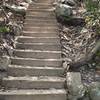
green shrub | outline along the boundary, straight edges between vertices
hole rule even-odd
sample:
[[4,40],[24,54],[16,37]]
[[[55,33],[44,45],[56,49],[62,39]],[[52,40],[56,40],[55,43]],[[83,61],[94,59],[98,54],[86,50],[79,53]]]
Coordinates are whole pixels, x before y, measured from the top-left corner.
[[0,29],[0,33],[10,32],[8,31],[10,31],[8,27],[4,26],[1,26]]
[[100,34],[100,0],[85,0],[86,13],[85,14],[85,20],[87,24],[86,23],[87,27],[94,29],[92,30],[96,30],[94,31],[98,34]]

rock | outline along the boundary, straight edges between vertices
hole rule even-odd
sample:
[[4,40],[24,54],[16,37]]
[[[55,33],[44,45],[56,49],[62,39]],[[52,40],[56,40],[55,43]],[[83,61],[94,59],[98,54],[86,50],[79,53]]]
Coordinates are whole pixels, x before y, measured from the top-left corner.
[[71,7],[67,5],[63,4],[59,4],[59,6],[58,4],[55,11],[58,18],[59,17],[61,16],[64,17],[70,17],[72,14],[73,13]]
[[75,6],[76,4],[77,3],[73,0],[65,0],[65,3],[69,5],[70,6]]
[[25,0],[25,2],[30,3],[28,4],[32,3],[32,0]]
[[77,25],[81,26],[79,25],[84,26],[85,24],[85,19],[82,17],[78,17],[74,16],[73,12],[72,8],[73,9],[71,6],[64,4],[58,4],[55,11],[58,21],[61,22],[66,25],[75,26],[79,26]]
[[3,7],[9,8],[8,9],[12,12],[18,13],[24,15],[25,15],[27,8],[26,7],[13,5],[12,6],[7,4]]
[[89,97],[87,97],[77,98],[77,96],[69,95],[68,96],[68,100],[90,100]]
[[10,60],[8,56],[2,56],[4,57],[0,57],[0,70],[6,70],[10,62]]
[[20,3],[20,6],[22,6],[26,8],[28,8],[29,4],[25,2]]
[[13,54],[13,47],[9,45],[6,43],[4,43],[3,46],[7,53],[7,55],[12,56]]
[[23,12],[27,10],[27,8],[25,7],[13,5],[12,4],[11,9],[17,12]]
[[58,0],[59,3],[67,4],[71,6],[75,6],[76,4],[74,0]]
[[76,100],[90,100],[89,97],[83,97],[78,99]]
[[66,79],[67,77],[67,85],[69,93],[69,100],[77,100],[79,98],[83,97],[85,92],[85,88],[84,87],[81,80],[81,74],[78,72],[68,72],[67,75]]
[[68,63],[69,64],[66,60],[63,64],[63,68],[67,70],[68,69],[69,69]]
[[66,1],[64,0],[58,0],[59,3],[64,3]]
[[96,82],[92,83],[89,87],[89,91],[90,97],[91,100],[100,100],[100,82]]
[[80,32],[81,34],[89,32],[88,31],[88,29],[86,28],[82,28],[82,30]]

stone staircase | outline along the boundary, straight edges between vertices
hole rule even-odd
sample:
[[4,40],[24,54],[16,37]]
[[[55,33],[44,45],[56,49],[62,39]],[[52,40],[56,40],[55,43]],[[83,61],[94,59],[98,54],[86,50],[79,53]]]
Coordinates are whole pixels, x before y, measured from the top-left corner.
[[62,66],[61,53],[61,48],[58,29],[57,23],[54,12],[53,13],[52,6],[52,1],[50,0],[39,0],[35,3],[30,5],[26,15],[23,32],[22,31],[22,36],[18,36],[16,39],[16,47],[14,51],[13,57],[11,57],[11,63],[8,67],[7,72],[8,77],[3,78],[2,82],[2,86],[5,87],[5,91],[0,92],[0,100],[67,100],[65,86],[64,69]]

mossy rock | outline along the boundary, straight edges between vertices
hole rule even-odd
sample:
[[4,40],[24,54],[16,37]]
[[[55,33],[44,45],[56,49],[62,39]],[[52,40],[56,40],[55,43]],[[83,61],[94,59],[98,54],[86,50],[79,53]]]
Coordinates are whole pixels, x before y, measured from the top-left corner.
[[90,97],[91,100],[100,100],[100,82],[95,82],[91,84],[88,89]]

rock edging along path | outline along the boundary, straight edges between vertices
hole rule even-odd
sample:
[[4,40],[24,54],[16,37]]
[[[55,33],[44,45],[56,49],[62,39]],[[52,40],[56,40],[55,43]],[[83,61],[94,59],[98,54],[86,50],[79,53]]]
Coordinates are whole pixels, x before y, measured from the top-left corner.
[[11,63],[8,67],[7,74],[8,72],[8,77],[3,78],[2,83],[3,87],[5,87],[5,91],[1,92],[0,93],[0,100],[65,100],[67,99],[66,94],[66,90],[64,89],[65,83],[65,78],[63,77],[64,71],[63,66],[62,68],[61,53],[61,48],[59,35],[57,23],[55,16],[55,14],[52,9],[52,7],[51,0],[39,0],[35,3],[30,5],[27,12],[24,27],[22,34],[22,36],[18,36],[16,40],[16,47],[14,51],[13,57],[11,57]]

